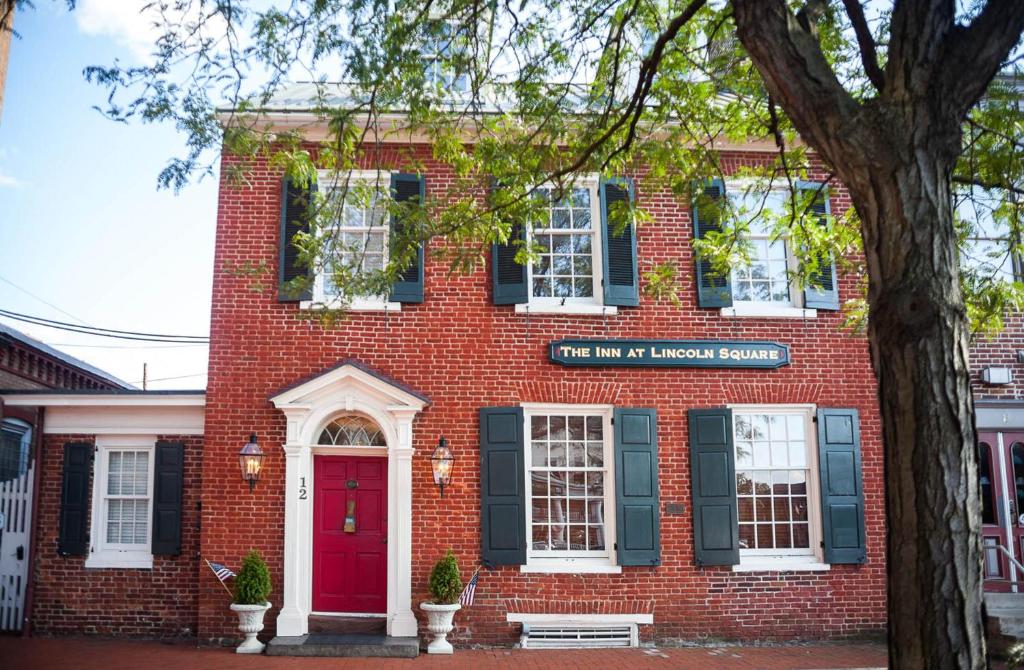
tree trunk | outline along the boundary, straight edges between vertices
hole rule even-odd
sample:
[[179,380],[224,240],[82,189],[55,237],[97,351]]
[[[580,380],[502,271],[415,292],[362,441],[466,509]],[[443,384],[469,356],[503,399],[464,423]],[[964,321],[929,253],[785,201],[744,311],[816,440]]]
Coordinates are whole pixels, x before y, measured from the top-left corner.
[[851,190],[862,224],[869,278],[869,341],[877,377],[885,450],[890,668],[986,668],[984,629],[981,615],[982,581],[981,519],[968,357],[968,322],[958,279],[958,248],[952,221],[951,172],[961,141],[958,123],[935,122],[915,106],[887,112],[878,107],[868,108],[861,135],[873,138],[854,155],[835,157],[838,171]]

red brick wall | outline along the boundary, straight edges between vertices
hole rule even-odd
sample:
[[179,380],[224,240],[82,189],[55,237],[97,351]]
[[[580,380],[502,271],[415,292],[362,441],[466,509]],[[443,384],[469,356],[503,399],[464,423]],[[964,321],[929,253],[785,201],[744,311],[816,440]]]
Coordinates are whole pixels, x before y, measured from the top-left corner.
[[45,435],[40,462],[42,470],[37,509],[39,520],[34,562],[34,593],[30,624],[34,634],[88,634],[147,637],[176,637],[196,635],[197,586],[199,533],[200,470],[202,459],[202,437],[164,435],[157,438],[185,443],[185,465],[181,554],[177,556],[154,556],[152,569],[101,569],[84,567],[85,556],[62,557],[57,554],[63,461],[63,444],[72,441],[94,442],[93,435]]
[[[1024,363],[1018,362],[1018,351],[1024,351],[1024,314],[1012,314],[1005,318],[1004,329],[995,336],[977,336],[970,346],[971,381],[976,399],[990,399],[1011,400],[1024,398]],[[1013,375],[1013,382],[1008,385],[989,385],[984,383],[981,378],[982,369],[989,366],[1010,368]]]
[[[641,633],[646,639],[771,638],[851,636],[882,631],[885,619],[883,466],[876,389],[865,340],[841,330],[839,314],[821,312],[816,320],[734,319],[696,306],[689,208],[666,191],[653,192],[639,178],[636,199],[655,219],[637,232],[641,272],[657,262],[677,261],[682,269],[683,303],[680,307],[642,297],[640,308],[620,308],[617,317],[529,316],[491,305],[489,269],[449,276],[446,266],[428,255],[424,305],[404,305],[399,314],[357,313],[330,328],[302,318],[297,306],[275,302],[281,176],[258,164],[242,188],[222,181],[218,212],[203,486],[203,554],[236,566],[250,545],[262,549],[275,579],[267,630],[272,633],[282,594],[284,474],[284,418],[267,400],[275,391],[352,356],[430,396],[433,404],[415,420],[413,475],[413,603],[425,599],[428,570],[446,548],[453,547],[467,576],[479,555],[478,408],[527,402],[602,403],[658,409],[661,502],[684,502],[686,515],[661,515],[662,565],[657,568],[624,568],[620,575],[537,575],[510,568],[482,571],[474,607],[457,615],[458,641],[504,645],[516,641],[519,626],[505,623],[506,611],[653,612],[656,624]],[[694,565],[686,409],[742,403],[801,403],[858,408],[861,416],[868,555],[866,566],[835,566],[826,573],[739,574],[720,568],[699,569]],[[563,337],[768,339],[791,345],[792,365],[778,370],[627,369],[565,368],[546,361],[547,343]],[[234,622],[219,584],[205,574],[200,581],[199,635],[205,639],[233,635]],[[266,455],[263,478],[251,495],[238,474],[236,455],[251,430],[259,433]],[[440,499],[431,477],[429,455],[443,432],[457,455],[453,484]],[[414,153],[425,161],[428,198],[439,196],[453,179],[450,169],[431,159],[427,147],[417,146]],[[274,271],[256,281],[235,271],[241,263],[265,264]],[[736,154],[725,159],[729,173],[740,164],[766,160],[763,154]],[[848,206],[848,195],[840,190],[832,202],[835,213]],[[852,277],[840,282],[844,301],[854,294]],[[224,157],[224,176],[235,159]],[[395,150],[393,167],[404,166]]]

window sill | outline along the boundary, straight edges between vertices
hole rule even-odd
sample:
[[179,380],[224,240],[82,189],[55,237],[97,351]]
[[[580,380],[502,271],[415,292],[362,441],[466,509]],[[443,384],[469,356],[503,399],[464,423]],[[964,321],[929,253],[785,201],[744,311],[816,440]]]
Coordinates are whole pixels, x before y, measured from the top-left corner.
[[721,316],[726,317],[741,318],[745,317],[768,318],[799,318],[804,319],[817,317],[817,310],[794,307],[784,307],[756,304],[744,304],[740,303],[733,306],[721,308]]
[[533,563],[520,566],[520,573],[555,574],[621,574],[623,567],[616,565],[573,561],[569,559],[554,559],[546,561],[535,559]]
[[337,302],[305,301],[300,301],[300,309],[313,311],[328,310],[341,310],[351,312],[401,312],[402,303],[396,302],[354,301],[350,304],[346,305]]
[[832,565],[815,560],[801,560],[796,557],[749,559],[731,567],[733,572],[825,572],[830,571]]
[[122,569],[152,569],[153,563],[153,559],[152,554],[143,554],[127,555],[114,552],[104,554],[100,553],[94,553],[87,557],[85,562],[84,567],[88,569],[111,569],[115,568]]
[[515,305],[515,313],[532,314],[555,315],[559,314],[570,315],[617,315],[617,306],[609,306],[598,304],[550,304],[528,303]]

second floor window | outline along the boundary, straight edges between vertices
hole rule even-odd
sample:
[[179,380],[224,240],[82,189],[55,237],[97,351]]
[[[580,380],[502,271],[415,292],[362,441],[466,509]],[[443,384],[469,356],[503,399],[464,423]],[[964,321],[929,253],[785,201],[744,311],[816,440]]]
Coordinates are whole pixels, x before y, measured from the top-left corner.
[[749,222],[746,238],[751,244],[749,264],[734,267],[732,271],[732,296],[734,302],[757,303],[778,306],[794,306],[790,281],[791,261],[786,238],[774,236],[770,226],[761,212],[766,211],[778,212],[785,211],[787,194],[780,191],[772,191],[766,194],[762,193],[746,192],[738,189],[728,195],[742,218]]
[[571,302],[594,302],[600,291],[600,238],[596,222],[600,220],[595,182],[571,187],[560,193],[552,188],[542,188],[537,192],[545,205],[541,220],[535,222],[532,231],[532,247],[539,257],[530,267],[531,302],[537,301],[564,304]]

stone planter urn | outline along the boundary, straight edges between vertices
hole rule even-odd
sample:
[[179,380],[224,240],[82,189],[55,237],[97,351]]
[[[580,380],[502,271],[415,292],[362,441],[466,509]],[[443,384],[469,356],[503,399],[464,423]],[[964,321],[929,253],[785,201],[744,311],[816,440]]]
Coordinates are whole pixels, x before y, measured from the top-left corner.
[[264,629],[263,619],[266,611],[271,607],[271,603],[267,602],[262,605],[253,605],[231,604],[230,608],[238,614],[239,620],[239,630],[245,634],[245,639],[236,649],[236,653],[247,654],[261,654],[266,646],[257,639],[257,634]]
[[429,602],[424,602],[419,606],[428,616],[428,629],[433,636],[433,640],[428,645],[427,650],[428,654],[453,654],[453,648],[446,638],[447,634],[453,629],[453,616],[461,607],[460,603],[448,604],[437,604]]

